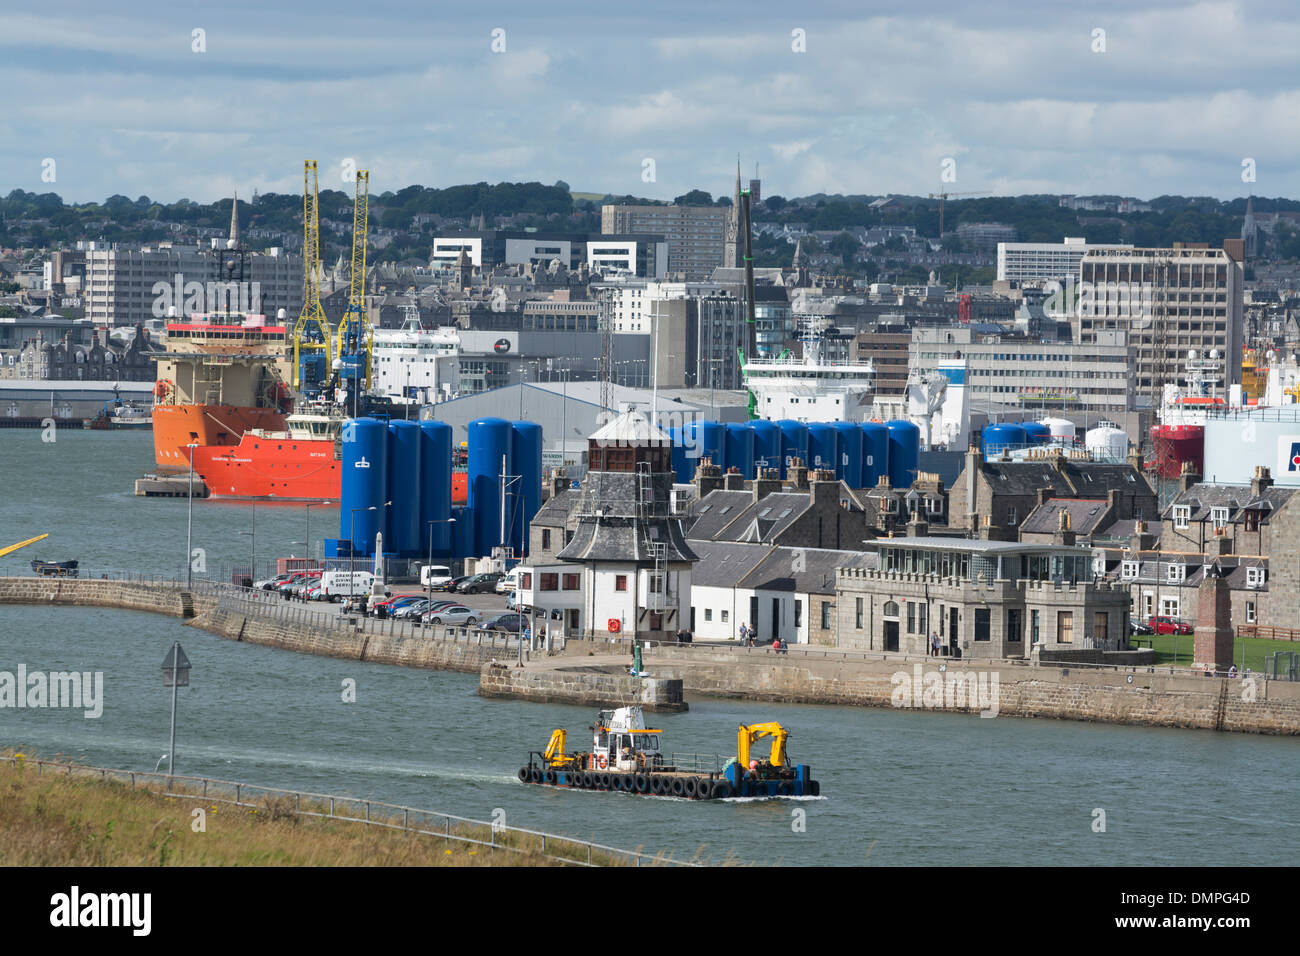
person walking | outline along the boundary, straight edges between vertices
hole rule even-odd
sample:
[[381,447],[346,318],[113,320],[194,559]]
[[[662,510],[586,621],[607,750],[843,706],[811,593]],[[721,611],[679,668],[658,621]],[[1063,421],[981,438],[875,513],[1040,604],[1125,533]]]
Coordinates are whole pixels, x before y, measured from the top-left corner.
[[930,643],[931,655],[937,657],[939,656],[939,639],[936,631],[932,631],[930,637]]

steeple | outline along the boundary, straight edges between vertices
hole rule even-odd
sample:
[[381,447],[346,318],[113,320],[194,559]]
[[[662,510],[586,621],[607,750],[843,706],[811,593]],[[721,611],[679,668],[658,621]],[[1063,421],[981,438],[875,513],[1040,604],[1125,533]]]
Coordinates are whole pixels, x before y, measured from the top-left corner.
[[236,189],[233,196],[229,240],[230,238],[232,248],[239,248],[239,242],[238,202]]
[[740,247],[740,218],[741,184],[740,161],[738,154],[733,203],[725,224],[723,266],[729,268],[737,268],[742,267]]
[[1253,212],[1253,196],[1249,196],[1245,213],[1241,235],[1244,245],[1243,253],[1245,257],[1250,258],[1256,256],[1258,251],[1258,231]]

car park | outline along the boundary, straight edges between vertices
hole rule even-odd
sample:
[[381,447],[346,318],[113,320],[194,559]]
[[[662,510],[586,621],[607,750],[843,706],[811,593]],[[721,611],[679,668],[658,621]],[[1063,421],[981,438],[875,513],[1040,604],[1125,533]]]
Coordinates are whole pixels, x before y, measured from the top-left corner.
[[474,575],[459,585],[457,589],[459,593],[480,593],[494,590],[497,583],[502,577],[501,572],[488,572]]
[[473,625],[482,617],[482,613],[463,605],[451,604],[438,609],[427,612],[426,623],[433,625]]

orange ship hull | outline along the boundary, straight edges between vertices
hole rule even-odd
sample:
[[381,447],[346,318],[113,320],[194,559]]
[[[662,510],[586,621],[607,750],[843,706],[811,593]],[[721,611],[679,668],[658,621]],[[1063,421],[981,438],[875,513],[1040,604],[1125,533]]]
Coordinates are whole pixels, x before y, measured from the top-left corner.
[[1190,462],[1197,473],[1203,472],[1204,442],[1205,430],[1203,425],[1156,425],[1151,431],[1155,452],[1155,467],[1160,477],[1177,479],[1180,475],[1183,462]]
[[189,452],[186,446],[192,443],[201,446],[231,447],[238,446],[245,432],[253,428],[276,431],[285,429],[286,414],[275,409],[238,406],[156,404],[153,409],[153,427],[156,465],[161,472],[184,472],[189,470]]

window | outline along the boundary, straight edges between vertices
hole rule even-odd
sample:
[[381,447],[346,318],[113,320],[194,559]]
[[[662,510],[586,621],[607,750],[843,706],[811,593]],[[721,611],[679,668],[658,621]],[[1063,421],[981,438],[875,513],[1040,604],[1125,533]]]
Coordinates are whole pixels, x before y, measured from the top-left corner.
[[1167,583],[1180,583],[1185,581],[1186,571],[1186,566],[1181,564],[1172,564],[1167,567]]
[[1248,588],[1258,588],[1262,586],[1266,579],[1266,572],[1264,568],[1260,567],[1248,567],[1246,571],[1246,583]]
[[711,608],[706,608],[704,612],[704,619],[707,623],[712,621],[712,613],[713,613]]
[[569,609],[567,613],[568,619],[568,628],[571,630],[577,630],[579,627],[579,613],[578,609]]
[[1139,575],[1139,570],[1140,562],[1126,560],[1122,562],[1121,573],[1122,578],[1128,580],[1135,580]]
[[928,605],[924,603],[920,603],[918,613],[918,633],[925,635],[927,628],[927,613]]
[[794,626],[796,629],[802,626],[802,601],[797,599],[794,601]]
[[729,611],[725,609],[720,611],[720,619],[721,623],[729,623]]
[[1176,505],[1173,509],[1173,516],[1176,529],[1187,529],[1189,525],[1191,508],[1187,505]]
[[1008,509],[1007,522],[1008,526],[1013,526],[1017,524],[1018,520],[1018,514],[1016,508],[1013,507]]
[[1031,631],[1030,635],[1032,643],[1038,643],[1040,632],[1040,612],[1037,608],[1031,611]]
[[1058,611],[1057,634],[1059,643],[1073,644],[1073,611]]
[[1023,611],[1018,608],[1008,608],[1006,616],[1006,640],[1010,643],[1021,643],[1023,639]]
[[1244,530],[1251,532],[1257,532],[1259,529],[1261,512],[1257,510],[1249,510],[1245,512],[1244,521]]
[[916,623],[916,614],[917,604],[909,601],[907,615],[907,633],[910,634],[916,633],[915,627]]
[[575,573],[565,573],[563,576],[563,590],[576,590],[580,589],[580,575]]
[[540,589],[543,591],[554,591],[559,589],[559,577],[558,573],[540,573]]
[[520,577],[520,590],[530,590],[532,587],[532,573],[523,573]]
[[821,604],[821,623],[820,625],[823,630],[828,630],[831,626],[831,619],[830,615],[832,604],[830,601],[823,601]]
[[1256,606],[1254,601],[1247,601],[1245,604],[1245,611],[1246,623],[1256,623]]
[[543,529],[541,538],[542,540],[542,546],[543,550],[550,550],[551,546],[551,531],[548,529]]
[[1211,510],[1211,518],[1214,529],[1224,528],[1228,522],[1228,507],[1213,507]]
[[855,628],[861,630],[863,627],[864,616],[863,611],[863,598],[859,597],[855,599]]
[[975,640],[978,642],[982,641],[986,642],[990,640],[990,609],[985,607],[975,608]]
[[623,592],[627,591],[628,580],[627,575],[616,575],[615,580],[615,590],[618,591]]

